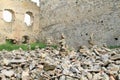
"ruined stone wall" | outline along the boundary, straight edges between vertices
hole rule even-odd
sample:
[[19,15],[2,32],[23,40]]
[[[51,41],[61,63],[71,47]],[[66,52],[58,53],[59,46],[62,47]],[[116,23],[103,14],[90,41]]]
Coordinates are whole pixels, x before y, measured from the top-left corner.
[[[28,36],[32,39],[35,39],[36,35],[38,35],[39,31],[39,16],[40,12],[39,14],[40,9],[37,5],[29,0],[0,0],[0,43],[4,42],[5,38],[15,39],[20,40],[23,38],[21,37],[26,35]],[[12,11],[13,17],[12,21],[11,22],[7,22],[3,20],[3,12],[4,10],[8,10]],[[24,19],[26,12],[31,13],[32,19],[33,17],[33,22],[31,26],[27,26],[24,22]]]
[[52,37],[54,42],[60,38],[61,33],[64,33],[66,37],[66,40],[68,44],[74,46],[74,47],[77,46],[77,47],[81,45],[88,45],[88,41],[91,34],[94,34],[94,42],[99,45],[102,45],[102,43],[107,43],[107,45],[120,45],[120,1],[118,0],[41,0],[41,14],[40,19],[42,30],[40,39],[50,38]]

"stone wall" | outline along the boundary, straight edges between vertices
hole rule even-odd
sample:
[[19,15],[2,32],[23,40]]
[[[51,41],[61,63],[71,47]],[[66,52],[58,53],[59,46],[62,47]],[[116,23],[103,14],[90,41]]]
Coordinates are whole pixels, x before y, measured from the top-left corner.
[[[26,35],[30,37],[30,38],[34,40],[37,35],[38,35],[39,31],[39,16],[40,8],[34,3],[29,0],[0,0],[0,7],[1,5],[0,10],[0,43],[4,42],[5,40],[5,38],[20,40],[22,39],[22,36],[26,36]],[[12,12],[13,16],[13,18],[11,22],[8,22],[4,21],[3,16],[3,11],[6,10],[7,10]],[[33,19],[32,21],[33,21],[32,25],[28,26],[24,23],[24,18],[26,13],[29,13]]]
[[47,38],[51,38],[53,41],[57,41],[60,37],[61,33],[64,33],[65,37],[66,35],[66,40],[68,44],[73,46],[76,47],[80,46],[81,45],[88,45],[88,41],[91,34],[94,34],[94,42],[99,45],[102,45],[102,43],[108,43],[106,44],[110,46],[113,45],[120,45],[120,1],[118,0],[41,0],[41,5],[40,26],[42,29],[41,33],[40,34],[40,39],[43,40]]

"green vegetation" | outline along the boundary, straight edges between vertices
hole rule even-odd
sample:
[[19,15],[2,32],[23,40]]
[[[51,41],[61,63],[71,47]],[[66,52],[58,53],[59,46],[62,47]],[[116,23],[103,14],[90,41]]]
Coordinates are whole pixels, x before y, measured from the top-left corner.
[[[1,44],[0,47],[0,52],[2,50],[13,51],[11,50],[16,50],[20,48],[21,48],[26,51],[27,50],[32,49],[30,50],[34,50],[36,47],[41,49],[42,48],[48,47],[47,46],[45,43],[39,42],[28,44],[12,44],[8,39],[8,42],[7,40],[5,44]],[[52,45],[49,47],[57,48],[57,46],[56,45]]]
[[109,46],[108,48],[112,49],[119,48],[120,48],[120,46]]

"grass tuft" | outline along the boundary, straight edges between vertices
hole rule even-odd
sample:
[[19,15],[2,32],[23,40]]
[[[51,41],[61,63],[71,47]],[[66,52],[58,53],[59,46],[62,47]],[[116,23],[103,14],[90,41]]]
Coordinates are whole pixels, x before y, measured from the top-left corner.
[[109,46],[108,48],[112,49],[119,48],[120,48],[120,46]]
[[[0,51],[2,51],[2,50],[7,50],[7,51],[17,50],[17,49],[21,48],[26,51],[29,50],[29,46],[30,46],[30,49],[33,50],[37,47],[41,49],[41,48],[44,48],[48,46],[45,43],[42,43],[42,42],[31,43],[31,44],[20,44],[19,46],[18,44],[13,44],[10,42],[9,41],[6,41],[6,43],[5,44],[2,44],[0,45]],[[57,47],[56,45],[52,45],[50,47],[52,47],[56,49]],[[30,45],[28,46],[28,45]]]

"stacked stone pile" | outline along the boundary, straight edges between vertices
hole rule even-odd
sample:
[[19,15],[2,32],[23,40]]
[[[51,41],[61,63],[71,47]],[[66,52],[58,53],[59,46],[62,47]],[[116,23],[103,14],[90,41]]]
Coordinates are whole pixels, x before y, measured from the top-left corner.
[[9,52],[5,50],[1,51],[0,52],[0,80],[120,80],[120,49],[116,49],[112,50],[107,48],[108,47],[99,47],[95,45],[89,48],[85,46],[81,46],[79,50],[77,51],[68,49],[64,41],[64,38],[62,38],[61,42],[60,40],[60,45],[58,49],[56,49],[49,47],[42,49],[36,48],[35,50],[23,51],[22,49],[16,50]]

